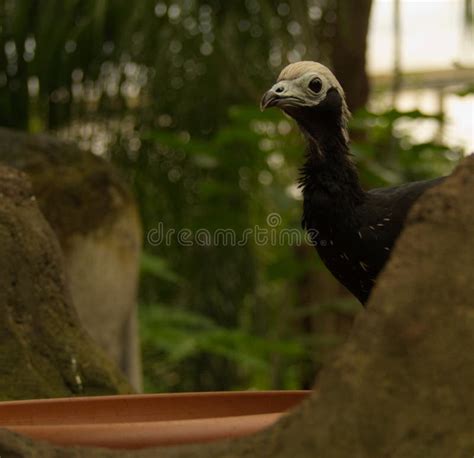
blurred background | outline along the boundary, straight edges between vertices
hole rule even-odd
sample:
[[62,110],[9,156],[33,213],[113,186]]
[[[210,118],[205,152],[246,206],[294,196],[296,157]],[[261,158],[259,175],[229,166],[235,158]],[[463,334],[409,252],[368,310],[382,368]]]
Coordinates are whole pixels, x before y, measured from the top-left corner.
[[474,150],[474,94],[473,2],[469,0],[244,0],[237,2],[218,0],[112,0],[0,0],[0,125],[36,133],[46,131],[78,143],[81,147],[115,164],[134,190],[142,218],[144,234],[140,292],[140,328],[146,391],[177,391],[309,388],[320,369],[349,332],[353,318],[362,307],[330,277],[311,246],[290,244],[222,244],[184,246],[178,243],[151,243],[147,235],[161,224],[165,229],[233,229],[238,235],[248,228],[267,226],[268,214],[279,214],[278,229],[300,229],[301,199],[296,183],[305,145],[292,122],[276,110],[260,113],[257,102],[285,64],[300,60],[317,60],[331,67],[344,86],[353,116],[351,124],[352,148],[365,187],[384,186],[449,173],[461,156]]

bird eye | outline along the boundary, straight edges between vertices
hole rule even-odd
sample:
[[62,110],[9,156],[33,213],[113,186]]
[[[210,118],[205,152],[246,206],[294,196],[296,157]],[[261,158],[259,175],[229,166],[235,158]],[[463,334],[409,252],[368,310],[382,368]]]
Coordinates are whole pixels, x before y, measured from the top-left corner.
[[322,88],[322,81],[318,78],[314,78],[309,84],[309,89],[316,94],[320,92]]

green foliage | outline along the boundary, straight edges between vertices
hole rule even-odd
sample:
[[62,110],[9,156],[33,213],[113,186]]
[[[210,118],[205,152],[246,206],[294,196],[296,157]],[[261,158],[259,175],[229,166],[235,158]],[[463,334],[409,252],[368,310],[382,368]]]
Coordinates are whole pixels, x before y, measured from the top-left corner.
[[457,92],[457,96],[461,97],[465,97],[474,94],[474,84],[470,84],[469,86]]
[[449,173],[456,161],[462,156],[462,152],[438,141],[432,137],[427,141],[420,141],[414,135],[429,122],[429,126],[436,131],[445,119],[440,115],[429,115],[417,110],[402,112],[392,108],[385,111],[373,112],[363,108],[357,112],[351,122],[351,127],[354,139],[352,149],[360,167],[362,180],[370,187],[377,186],[382,186],[425,179]]
[[157,279],[163,280],[174,283],[177,283],[181,280],[179,276],[171,270],[166,260],[158,256],[154,256],[146,252],[142,254],[141,261],[141,273],[144,275],[150,275]]
[[[294,365],[307,355],[308,351],[300,341],[267,339],[246,332],[242,329],[229,329],[219,326],[210,318],[191,312],[157,304],[142,307],[141,320],[142,326],[141,330],[143,349],[147,361],[153,361],[146,374],[147,387],[179,390],[193,385],[196,381],[188,380],[182,384],[175,382],[173,387],[168,384],[177,377],[168,378],[170,373],[180,378],[178,374],[192,359],[200,356],[207,357],[215,357],[229,361],[238,368],[238,372],[246,377],[246,385],[239,385],[239,378],[229,387],[235,389],[248,387],[271,386],[272,362],[276,357],[282,358],[287,366]],[[285,386],[298,388],[297,374],[289,369],[286,374]]]
[[[173,362],[171,372],[179,375],[180,380],[194,380],[199,372],[202,379],[197,386],[202,389],[212,389],[218,386],[297,387],[296,374],[302,364],[282,364],[277,385],[272,382],[271,357],[261,366],[273,346],[278,358],[283,358],[285,345],[290,350],[298,338],[297,323],[285,328],[287,309],[280,294],[287,280],[297,278],[303,271],[292,246],[259,246],[251,239],[244,246],[181,246],[177,243],[146,246],[146,260],[158,259],[156,273],[160,280],[169,278],[169,269],[180,277],[179,283],[159,282],[149,275],[143,277],[142,288],[143,300],[148,303],[163,302],[193,316],[206,316],[221,327],[213,327],[211,334],[199,332],[184,361]],[[258,225],[265,227],[269,207],[280,213],[287,227],[299,226],[299,213],[292,197],[284,189],[293,183],[300,146],[299,136],[293,127],[276,112],[261,113],[254,107],[232,107],[229,113],[229,123],[210,138],[194,138],[172,130],[148,130],[140,136],[146,156],[133,161],[127,160],[126,169],[135,182],[142,207],[146,232],[156,227],[158,214],[165,229],[213,230],[230,228],[239,238],[245,229]],[[146,374],[156,372],[158,353],[147,351],[145,360]],[[155,378],[155,389],[164,389],[162,378],[168,380],[162,371]],[[171,364],[167,352],[159,354],[159,366]],[[269,158],[278,153],[278,169],[271,168]],[[173,196],[173,209],[169,208],[170,199],[153,199],[156,195]],[[155,167],[144,166],[141,161],[155,157]],[[186,383],[182,386],[174,384],[166,389],[192,389]],[[170,322],[165,320],[160,324],[158,314],[156,320],[165,332]],[[164,276],[162,270],[162,259],[170,260]],[[158,324],[145,333],[150,336],[155,334]],[[180,169],[180,178],[174,179],[173,172]],[[150,340],[145,340],[146,349],[153,348]],[[144,317],[145,329],[151,321]],[[253,359],[261,364],[248,365]],[[284,147],[287,153],[284,158],[281,152]],[[216,375],[216,365],[222,369]],[[264,172],[266,180],[259,179]],[[172,335],[177,335],[173,325]],[[202,357],[208,361],[203,366]]]
[[[287,54],[291,53],[296,59],[318,54],[321,60],[327,60],[329,40],[321,47],[320,39],[333,24],[325,21],[326,14],[334,15],[334,4],[322,9],[318,18],[309,17],[303,5],[296,2],[288,12],[280,14],[274,0],[235,2],[220,0],[129,1],[125,0],[28,0],[20,1],[6,0],[0,3],[0,49],[9,51],[0,55],[0,125],[50,129],[61,127],[76,119],[89,120],[99,113],[122,115],[126,112],[140,113],[141,122],[153,120],[156,113],[171,115],[173,126],[204,136],[225,123],[227,108],[230,104],[256,102],[260,94],[261,84],[268,85]],[[289,24],[297,25],[302,33],[288,34]],[[52,18],[60,19],[52,26]]]

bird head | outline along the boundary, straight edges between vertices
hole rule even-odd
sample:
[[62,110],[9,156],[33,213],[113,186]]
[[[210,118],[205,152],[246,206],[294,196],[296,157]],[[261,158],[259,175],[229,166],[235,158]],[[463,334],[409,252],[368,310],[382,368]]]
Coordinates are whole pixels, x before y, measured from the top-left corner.
[[311,131],[311,125],[320,121],[334,118],[343,131],[345,137],[347,138],[347,121],[350,115],[345,99],[344,92],[340,84],[332,72],[322,64],[310,61],[301,61],[289,65],[282,70],[276,83],[263,95],[260,105],[262,111],[270,107],[276,106],[295,119],[306,132]]

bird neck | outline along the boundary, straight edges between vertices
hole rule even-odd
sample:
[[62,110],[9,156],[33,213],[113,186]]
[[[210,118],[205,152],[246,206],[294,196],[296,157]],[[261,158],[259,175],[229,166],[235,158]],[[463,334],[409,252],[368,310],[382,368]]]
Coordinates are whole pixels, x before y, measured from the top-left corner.
[[298,123],[307,140],[307,156],[306,161],[301,169],[300,183],[304,198],[304,206],[303,225],[308,228],[317,226],[320,230],[324,226],[332,227],[336,222],[339,227],[353,226],[357,224],[355,220],[355,207],[363,202],[365,198],[365,192],[361,186],[356,168],[351,158],[348,143],[348,139],[343,119],[316,113],[316,114]]
[[345,128],[341,122],[330,122],[324,119],[314,120],[310,125],[299,125],[307,138],[307,156],[306,161],[301,170],[301,176],[300,183],[303,189],[303,194],[322,192],[343,203],[359,204],[363,199],[365,193],[361,186],[356,168],[351,158]]

